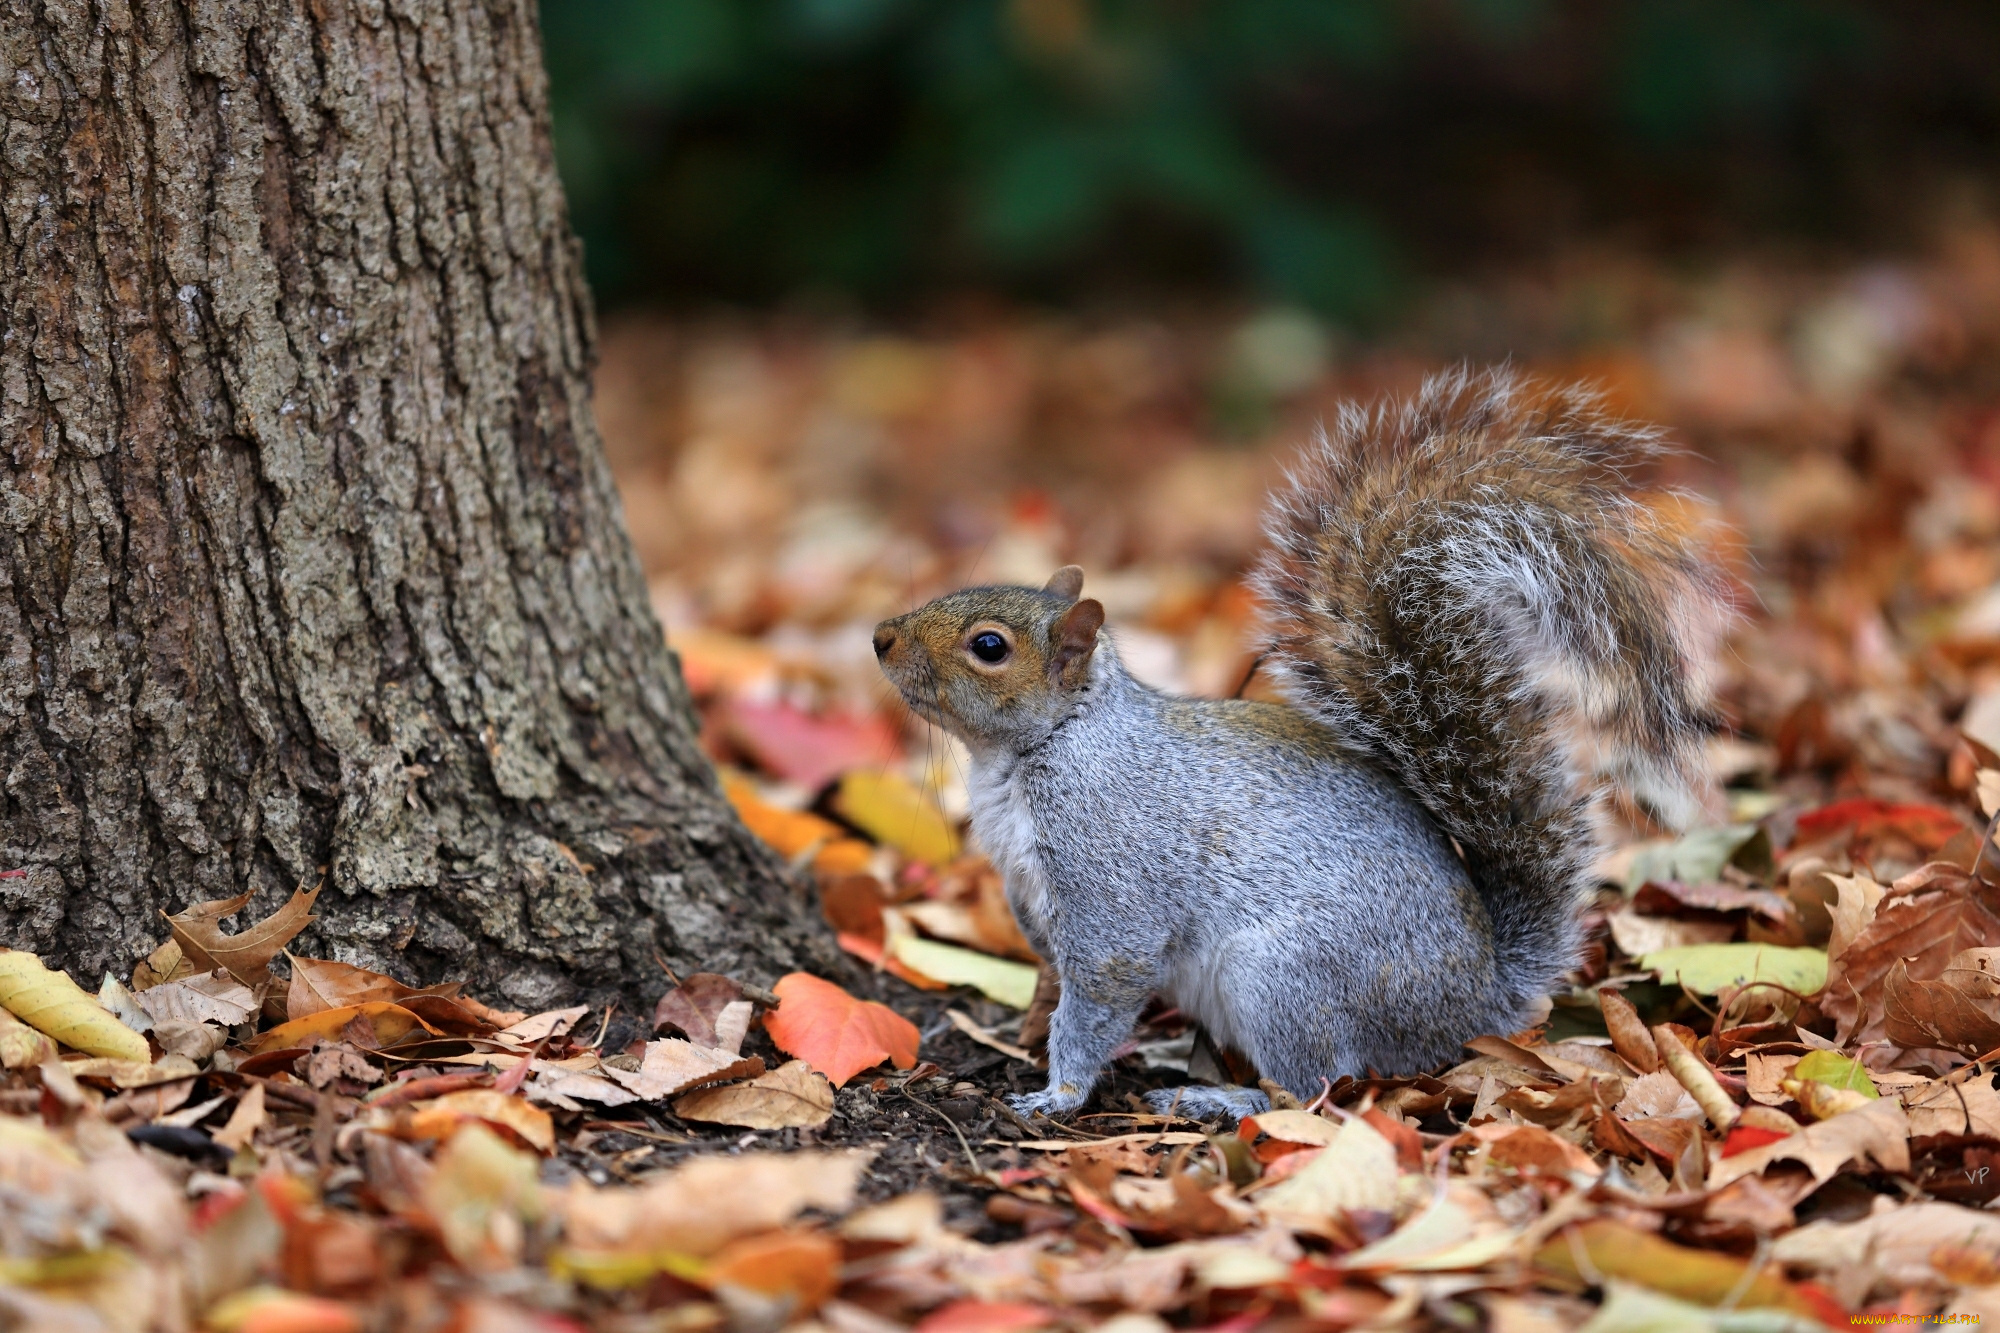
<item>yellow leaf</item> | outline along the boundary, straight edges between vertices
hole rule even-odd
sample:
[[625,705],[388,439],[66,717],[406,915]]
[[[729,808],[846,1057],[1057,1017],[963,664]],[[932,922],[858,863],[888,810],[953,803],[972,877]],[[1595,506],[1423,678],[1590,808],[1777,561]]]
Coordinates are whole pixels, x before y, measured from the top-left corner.
[[910,935],[901,935],[891,939],[890,952],[908,966],[930,978],[950,985],[972,985],[990,998],[1017,1009],[1027,1009],[1032,1002],[1038,973],[1036,967]]
[[888,770],[877,771],[855,770],[843,776],[831,802],[836,812],[880,843],[896,848],[909,858],[936,866],[946,865],[960,854],[960,839],[935,802],[899,773]]
[[150,1064],[151,1052],[145,1038],[110,1014],[63,972],[49,972],[34,954],[15,950],[0,950],[0,1005],[32,1027],[76,1049],[91,1054]]

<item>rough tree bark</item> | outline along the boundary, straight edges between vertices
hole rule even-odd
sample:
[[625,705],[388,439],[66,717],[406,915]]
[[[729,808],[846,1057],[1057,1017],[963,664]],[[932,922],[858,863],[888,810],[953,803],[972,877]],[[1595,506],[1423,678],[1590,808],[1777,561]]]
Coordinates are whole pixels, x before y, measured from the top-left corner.
[[633,560],[588,404],[591,313],[553,164],[534,0],[10,0],[0,30],[0,229],[0,450],[0,870],[0,942],[38,951],[87,979],[128,966],[166,935],[159,910],[254,890],[246,921],[321,879],[320,920],[300,946],[421,983],[464,976],[488,1000],[535,1008],[579,996],[643,1002],[665,987],[655,962],[765,976],[823,950],[775,865],[732,816],[691,736],[691,709]]

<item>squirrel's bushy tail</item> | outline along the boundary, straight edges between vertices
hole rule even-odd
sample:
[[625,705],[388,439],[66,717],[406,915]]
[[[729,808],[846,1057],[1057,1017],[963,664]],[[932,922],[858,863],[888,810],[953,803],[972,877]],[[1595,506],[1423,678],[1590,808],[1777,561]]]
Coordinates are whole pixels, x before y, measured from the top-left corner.
[[1609,774],[1667,823],[1683,824],[1700,808],[1707,648],[1730,614],[1724,581],[1691,532],[1630,495],[1630,470],[1664,450],[1656,432],[1605,417],[1588,390],[1527,384],[1507,372],[1434,376],[1406,404],[1344,411],[1304,459],[1266,517],[1273,548],[1258,572],[1271,648],[1267,661],[1293,699],[1402,781],[1458,843],[1493,921],[1501,981],[1525,1005],[1573,963],[1579,904],[1589,889],[1597,838],[1589,778]]

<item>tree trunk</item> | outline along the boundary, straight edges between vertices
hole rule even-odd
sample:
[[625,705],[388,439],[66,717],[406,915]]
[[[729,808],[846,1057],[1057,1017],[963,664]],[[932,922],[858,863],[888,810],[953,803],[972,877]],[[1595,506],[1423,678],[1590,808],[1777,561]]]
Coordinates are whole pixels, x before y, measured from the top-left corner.
[[128,967],[167,935],[159,911],[254,890],[245,921],[270,911],[298,885],[327,884],[304,948],[422,982],[465,977],[476,995],[530,1009],[579,997],[642,1004],[665,987],[656,962],[764,977],[825,950],[776,865],[732,815],[692,737],[692,711],[633,560],[587,400],[592,318],[553,163],[533,0],[12,0],[0,29],[0,221],[6,248],[0,308],[0,870],[0,936],[85,978]]

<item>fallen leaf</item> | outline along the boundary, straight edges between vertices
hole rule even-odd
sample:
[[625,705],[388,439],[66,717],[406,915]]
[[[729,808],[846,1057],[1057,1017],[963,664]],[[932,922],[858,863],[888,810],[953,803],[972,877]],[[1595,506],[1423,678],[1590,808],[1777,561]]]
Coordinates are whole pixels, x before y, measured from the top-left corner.
[[[1400,1173],[1394,1146],[1365,1121],[1356,1116],[1342,1123],[1324,1148],[1300,1170],[1258,1195],[1258,1205],[1267,1217],[1295,1228],[1318,1228],[1344,1211],[1362,1209],[1390,1212],[1395,1208]],[[1271,1121],[1287,1116],[1282,1110],[1259,1118],[1259,1125],[1269,1134]],[[1280,1128],[1298,1132],[1280,1121]]]
[[26,1024],[64,1044],[90,1054],[149,1063],[152,1055],[145,1037],[123,1024],[63,972],[46,969],[34,953],[0,948],[0,1005]]
[[1832,966],[1821,1009],[1839,1022],[1836,1043],[1843,1046],[1886,1037],[1886,977],[1900,961],[1909,980],[1938,980],[1949,962],[1964,951],[2000,944],[2000,892],[1971,875],[1953,871],[1946,875],[1930,875],[1924,888],[1903,892],[1916,876],[1897,882],[1896,893],[1884,897],[1874,914]]
[[842,776],[832,798],[832,807],[841,817],[867,833],[878,844],[894,847],[907,858],[933,866],[944,866],[957,858],[960,852],[959,836],[933,800],[893,768],[855,768]]
[[1895,1290],[1933,1285],[1940,1281],[1931,1259],[1940,1246],[1975,1248],[2000,1257],[2000,1215],[1941,1201],[1910,1201],[1857,1220],[1844,1222],[1815,1221],[1776,1239],[1772,1246],[1773,1260],[1791,1267],[1828,1274],[1841,1291],[1859,1303],[1874,1286]]
[[383,974],[335,961],[297,957],[286,953],[292,971],[287,996],[286,1018],[295,1021],[327,1010],[374,1002],[399,1003],[416,996],[455,997],[462,987],[461,982],[415,989]]
[[742,986],[732,978],[714,973],[695,973],[689,975],[662,996],[655,1008],[652,1023],[655,1033],[671,1027],[697,1045],[713,1047],[719,1045],[716,1027],[717,1020],[728,1006],[745,1000]]
[[[2000,1048],[2000,1019],[1993,1014],[1994,1001],[1970,994],[1953,984],[1951,968],[1937,981],[1914,980],[1909,976],[1907,964],[1899,957],[1884,978],[1882,998],[1884,1030],[1888,1040],[1906,1049],[1943,1048],[1973,1057]],[[1991,953],[1989,948],[1968,952]]]
[[1049,1327],[1057,1323],[1050,1311],[1041,1306],[1015,1302],[983,1300],[956,1300],[948,1303],[931,1312],[916,1324],[913,1333],[1020,1333],[1024,1330]]
[[733,698],[720,712],[721,727],[731,742],[755,759],[759,766],[776,776],[816,790],[844,772],[897,763],[903,751],[898,733],[877,714],[809,714],[787,703],[763,703]]
[[507,1143],[481,1122],[485,1116],[456,1124],[434,1159],[434,1166],[421,1187],[422,1202],[450,1254],[473,1272],[490,1273],[512,1269],[520,1259],[527,1224],[545,1213],[537,1158]]
[[496,1039],[531,1046],[545,1039],[566,1032],[589,1011],[589,1006],[581,1005],[542,1012],[523,1019],[493,1034]]
[[1794,1065],[1790,1076],[1795,1080],[1816,1082],[1836,1090],[1851,1091],[1869,1100],[1877,1099],[1880,1094],[1873,1080],[1859,1060],[1839,1052],[1816,1050],[1807,1053]]
[[1610,913],[1606,919],[1613,940],[1624,955],[1637,959],[1672,949],[1729,941],[1737,932],[1731,923],[1680,919],[1672,917],[1647,915],[1627,908]]
[[184,953],[179,943],[171,936],[135,967],[132,975],[131,990],[139,993],[163,983],[198,974],[200,970]]
[[140,1033],[150,1032],[154,1025],[153,1017],[140,1003],[134,993],[107,972],[103,977],[96,998],[99,1004],[125,1025]]
[[551,1202],[562,1223],[565,1249],[562,1262],[574,1271],[624,1272],[640,1269],[635,1281],[660,1270],[662,1255],[710,1256],[738,1237],[768,1232],[787,1223],[808,1207],[835,1214],[848,1211],[871,1153],[802,1151],[695,1157],[645,1181],[639,1188],[597,1189],[578,1179]]
[[1870,842],[1887,835],[1904,838],[1925,853],[1934,852],[1967,828],[1965,820],[1954,811],[1931,805],[1893,803],[1872,798],[1852,798],[1800,815],[1795,828],[1794,843],[1821,843],[1844,833],[1857,842]]
[[387,1002],[371,1002],[315,1012],[304,1018],[292,1020],[264,1032],[253,1042],[251,1049],[256,1052],[311,1046],[318,1041],[334,1042],[342,1039],[350,1025],[361,1019],[372,1029],[378,1046],[393,1046],[414,1031],[438,1036],[438,1031],[405,1007]]
[[1803,995],[1814,995],[1826,985],[1828,961],[1825,951],[1803,947],[1785,947],[1749,942],[1699,944],[1660,950],[1639,958],[1641,965],[1660,973],[1663,982],[1676,983],[1699,994],[1715,994],[1727,988],[1744,986],[1756,981],[1774,983]]
[[780,1008],[765,1017],[765,1026],[779,1049],[806,1061],[840,1087],[857,1073],[887,1060],[900,1069],[912,1068],[917,1058],[918,1032],[914,1025],[880,1003],[859,1000],[837,985],[799,971],[781,978],[773,988],[782,1002]]
[[1974,1077],[1960,1080],[1939,1080],[1908,1091],[1902,1096],[1913,1138],[1944,1134],[2000,1138],[2000,1093],[1988,1078]]
[[260,1005],[254,993],[225,970],[199,974],[149,988],[138,1002],[156,1023],[175,1021],[217,1024],[224,1027],[236,1026],[250,1020],[259,1011]]
[[297,891],[277,912],[237,934],[226,934],[218,923],[247,905],[252,895],[247,893],[234,898],[197,902],[182,912],[165,918],[188,961],[199,971],[225,970],[249,987],[256,988],[268,978],[270,961],[315,918],[311,914],[321,888]]
[[408,1137],[420,1139],[439,1139],[453,1136],[467,1120],[475,1120],[509,1132],[525,1144],[546,1155],[554,1151],[554,1128],[548,1113],[528,1103],[524,1098],[489,1088],[474,1088],[449,1093],[418,1105],[408,1124]]
[[892,941],[894,956],[927,976],[950,985],[969,985],[996,1001],[1024,1011],[1032,1001],[1038,972],[1037,967],[910,935],[896,938]]
[[834,1102],[832,1086],[804,1060],[794,1060],[746,1082],[698,1089],[673,1102],[675,1114],[685,1119],[761,1130],[820,1127],[831,1118]]
[[712,1288],[737,1288],[777,1302],[787,1319],[795,1319],[815,1311],[837,1290],[842,1257],[840,1243],[830,1236],[809,1232],[774,1232],[733,1241],[716,1254],[701,1276],[703,1284]]
[[983,1027],[963,1012],[956,1009],[947,1009],[946,1017],[956,1029],[977,1043],[1025,1063],[1034,1064],[1034,1056],[1024,1047],[1007,1042],[997,1037],[993,1031]]
[[268,1286],[256,1286],[231,1294],[215,1304],[202,1319],[204,1327],[218,1333],[360,1333],[364,1325],[359,1311],[348,1303]]
[[612,1071],[607,1067],[598,1073],[564,1070],[539,1071],[524,1087],[525,1094],[533,1101],[553,1105],[566,1110],[576,1110],[579,1103],[587,1102],[610,1107],[625,1105],[641,1100],[640,1096],[618,1082],[604,1076]]
[[1632,1003],[1616,990],[1602,987],[1599,991],[1600,1008],[1617,1054],[1642,1075],[1657,1071],[1660,1067],[1659,1056],[1649,1031]]
[[1823,1317],[1826,1311],[1798,1290],[1775,1268],[1753,1267],[1757,1260],[1685,1247],[1652,1233],[1606,1219],[1596,1219],[1575,1224],[1547,1240],[1534,1255],[1534,1268],[1569,1281],[1599,1282],[1602,1277],[1616,1278],[1702,1306],[1787,1310],[1814,1320]]
[[628,1071],[607,1067],[603,1072],[643,1100],[658,1101],[709,1083],[757,1077],[765,1071],[761,1057],[743,1057],[729,1051],[668,1037],[647,1042],[640,1070]]
[[1492,1164],[1526,1175],[1539,1175],[1565,1181],[1572,1176],[1597,1177],[1603,1169],[1576,1145],[1537,1125],[1491,1125],[1479,1127],[1472,1132],[1487,1145],[1486,1159]]
[[1481,1267],[1513,1249],[1519,1238],[1492,1214],[1491,1205],[1480,1195],[1459,1184],[1438,1189],[1429,1204],[1389,1235],[1345,1255],[1338,1261],[1341,1268],[1374,1273],[1439,1272]]
[[48,1037],[25,1024],[4,1009],[0,1007],[0,1066],[10,1070],[35,1067],[56,1057],[56,1046]]
[[250,1145],[256,1132],[266,1121],[266,1101],[263,1082],[252,1082],[247,1092],[240,1098],[227,1123],[211,1136],[214,1142],[232,1152],[239,1152]]
[[1911,1167],[1908,1146],[1909,1122],[1899,1101],[1883,1099],[1808,1126],[1780,1141],[1721,1160],[1710,1174],[1710,1184],[1717,1188],[1745,1175],[1756,1174],[1775,1161],[1792,1160],[1804,1163],[1821,1183],[1850,1161],[1872,1161],[1886,1171],[1907,1173]]
[[1884,886],[1865,876],[1843,876],[1828,874],[1824,878],[1834,885],[1836,896],[1829,908],[1830,924],[1828,951],[1830,960],[1842,957],[1858,935],[1872,922],[1886,891]]

